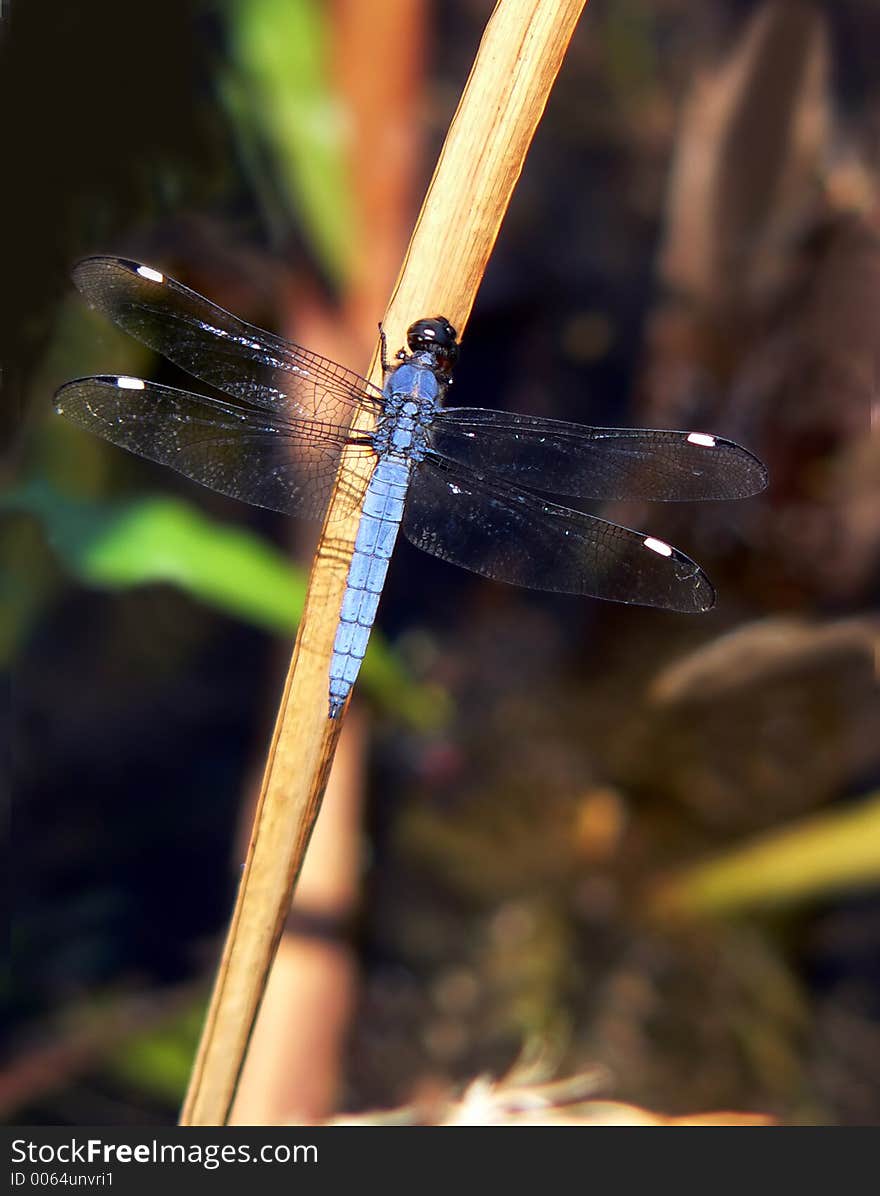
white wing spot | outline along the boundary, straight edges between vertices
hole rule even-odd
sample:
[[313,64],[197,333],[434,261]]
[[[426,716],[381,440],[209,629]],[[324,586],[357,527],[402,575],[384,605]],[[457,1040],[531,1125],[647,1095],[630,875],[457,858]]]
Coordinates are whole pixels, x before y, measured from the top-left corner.
[[118,388],[133,390],[145,390],[145,382],[138,378],[123,376],[116,377],[116,384]]
[[643,542],[643,546],[665,557],[670,557],[674,550],[666,543],[658,539],[651,537],[646,537]]
[[141,265],[136,269],[137,274],[146,279],[160,284],[165,282],[165,276],[160,272],[147,266]]
[[708,434],[697,432],[692,432],[687,437],[687,441],[693,444],[711,448],[716,447],[716,438]]

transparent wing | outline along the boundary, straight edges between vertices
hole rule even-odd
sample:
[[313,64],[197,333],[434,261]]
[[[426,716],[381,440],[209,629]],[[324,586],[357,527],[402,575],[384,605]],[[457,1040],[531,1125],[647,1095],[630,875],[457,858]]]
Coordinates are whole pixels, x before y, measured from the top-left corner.
[[73,273],[74,282],[88,301],[122,329],[186,371],[235,398],[266,409],[306,418],[316,417],[348,427],[358,409],[377,410],[382,396],[367,380],[329,360],[245,322],[190,289],[155,270],[124,258],[92,257],[79,262]]
[[498,473],[531,489],[592,499],[687,500],[743,498],[761,491],[767,484],[767,471],[756,457],[733,441],[703,433],[661,430],[591,427],[562,421],[476,408],[447,408],[439,412],[431,428],[431,445],[437,452],[481,473]]
[[330,497],[343,454],[373,453],[368,440],[351,439],[345,430],[334,425],[272,413],[240,403],[229,403],[138,379],[116,376],[96,376],[68,382],[56,393],[56,410],[79,426],[127,450],[169,467],[212,489],[235,498],[287,514],[321,518]]
[[403,531],[411,542],[424,551],[492,579],[541,590],[575,594],[690,613],[706,611],[714,605],[714,589],[705,574],[693,561],[669,545],[638,532],[563,507],[511,487],[497,478],[476,475],[430,453],[414,469],[403,518]]

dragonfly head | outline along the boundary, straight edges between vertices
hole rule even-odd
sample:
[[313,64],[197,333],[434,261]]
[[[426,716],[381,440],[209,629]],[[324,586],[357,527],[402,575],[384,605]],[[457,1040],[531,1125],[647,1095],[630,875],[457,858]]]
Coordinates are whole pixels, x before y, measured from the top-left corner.
[[423,318],[412,324],[407,331],[407,343],[411,352],[416,353],[421,352],[430,354],[438,368],[444,372],[450,371],[457,362],[459,351],[456,331],[444,317]]

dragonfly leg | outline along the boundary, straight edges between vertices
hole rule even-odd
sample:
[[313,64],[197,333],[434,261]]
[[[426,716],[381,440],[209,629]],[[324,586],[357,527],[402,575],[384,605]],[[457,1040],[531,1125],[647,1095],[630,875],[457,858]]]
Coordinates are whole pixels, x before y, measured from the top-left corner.
[[[387,337],[382,322],[379,322],[378,327],[381,347],[380,356],[380,361],[383,372],[386,376],[392,367],[388,359],[387,352]],[[405,349],[400,349],[394,356],[395,362],[403,362],[408,359],[409,355]]]
[[383,375],[387,375],[390,368],[387,356],[387,338],[381,320],[378,325],[380,344],[380,359]]

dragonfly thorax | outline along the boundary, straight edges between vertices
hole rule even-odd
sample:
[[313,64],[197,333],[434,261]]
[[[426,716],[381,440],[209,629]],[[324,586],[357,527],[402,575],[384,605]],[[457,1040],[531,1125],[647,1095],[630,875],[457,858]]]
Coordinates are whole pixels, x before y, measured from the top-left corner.
[[442,400],[445,385],[435,372],[432,359],[428,353],[416,353],[388,374],[384,389],[385,402],[373,440],[373,446],[378,454],[401,454],[413,461],[422,460],[427,442],[427,431]]

